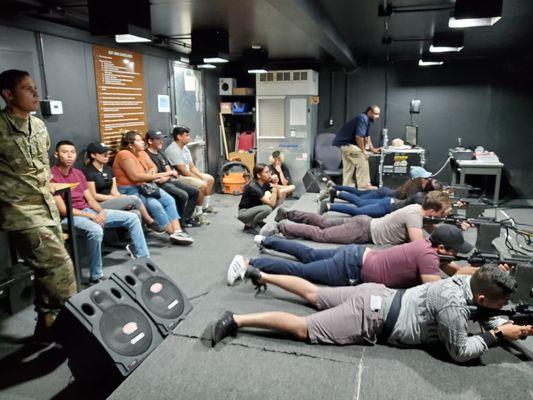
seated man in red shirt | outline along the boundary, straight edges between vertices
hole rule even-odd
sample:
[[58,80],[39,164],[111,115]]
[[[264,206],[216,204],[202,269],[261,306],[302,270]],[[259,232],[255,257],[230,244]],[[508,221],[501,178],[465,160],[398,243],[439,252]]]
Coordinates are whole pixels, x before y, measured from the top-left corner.
[[[227,282],[230,286],[238,277],[244,277],[245,273],[253,279],[262,271],[267,273],[298,276],[312,282],[329,286],[350,286],[368,282],[380,283],[390,288],[407,288],[440,279],[440,264],[439,255],[455,255],[459,253],[469,253],[474,246],[465,241],[460,229],[452,225],[442,224],[437,226],[429,238],[419,239],[409,243],[396,246],[383,250],[373,250],[362,245],[348,245],[333,249],[314,249],[293,241],[277,237],[265,237],[257,235],[255,240],[258,245],[297,257],[298,261],[292,261],[287,259],[264,257],[247,260],[237,254],[228,270]],[[472,267],[461,267],[453,262],[442,266],[445,273],[452,275],[458,272],[465,274],[476,272]]]
[[[57,143],[55,155],[58,164],[51,168],[52,181],[58,183],[79,183],[76,187],[71,189],[73,216],[74,214],[74,226],[86,233],[90,267],[90,284],[99,283],[103,278],[101,250],[101,244],[103,237],[103,227],[113,228],[120,227],[128,229],[134,248],[133,257],[150,257],[140,221],[136,214],[127,211],[103,209],[90,193],[85,176],[81,170],[73,167],[77,155],[75,145],[66,139]],[[57,207],[62,217],[66,217],[66,206],[61,196],[54,196]]]

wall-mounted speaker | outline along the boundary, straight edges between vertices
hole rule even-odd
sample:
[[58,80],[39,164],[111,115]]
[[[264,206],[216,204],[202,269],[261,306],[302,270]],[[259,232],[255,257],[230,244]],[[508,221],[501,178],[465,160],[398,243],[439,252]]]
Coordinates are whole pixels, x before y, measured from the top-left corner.
[[191,304],[185,295],[175,283],[159,268],[148,258],[133,260],[123,265],[119,270],[112,274],[110,278],[133,298],[156,325],[161,333],[165,336],[179,323],[192,308]]
[[236,79],[232,78],[219,78],[219,95],[232,95],[233,91],[233,89],[237,86]]
[[83,384],[94,385],[106,385],[105,389],[112,390],[127,376],[162,342],[163,338],[156,325],[122,287],[112,280],[107,280],[88,288],[68,300],[60,312],[54,324],[54,332],[57,342],[61,344],[67,355],[69,368],[77,381]]

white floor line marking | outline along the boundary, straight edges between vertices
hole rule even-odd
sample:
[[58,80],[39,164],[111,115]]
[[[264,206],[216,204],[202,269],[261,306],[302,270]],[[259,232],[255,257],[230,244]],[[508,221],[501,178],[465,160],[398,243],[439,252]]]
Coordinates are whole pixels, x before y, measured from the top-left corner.
[[356,389],[354,395],[353,399],[355,400],[359,400],[360,398],[361,383],[363,371],[363,364],[366,348],[363,348],[363,350],[359,364],[358,368],[357,377],[357,384],[355,388]]

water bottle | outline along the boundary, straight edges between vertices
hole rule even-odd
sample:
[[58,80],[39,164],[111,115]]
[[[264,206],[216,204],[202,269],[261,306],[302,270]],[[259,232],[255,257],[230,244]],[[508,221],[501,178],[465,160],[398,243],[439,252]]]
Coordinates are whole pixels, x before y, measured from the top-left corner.
[[385,128],[383,130],[383,148],[388,148],[388,130],[389,129]]

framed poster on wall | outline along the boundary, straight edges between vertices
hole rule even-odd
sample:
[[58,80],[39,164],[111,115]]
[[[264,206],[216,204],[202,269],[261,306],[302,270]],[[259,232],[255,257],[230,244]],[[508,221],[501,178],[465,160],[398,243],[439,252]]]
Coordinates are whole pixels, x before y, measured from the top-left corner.
[[143,68],[143,59],[142,55],[134,52],[93,45],[93,55],[96,83],[97,106],[99,117],[99,128],[101,141],[107,145],[116,149],[119,144],[122,133],[131,130],[139,131],[143,136],[147,129],[146,107]]

